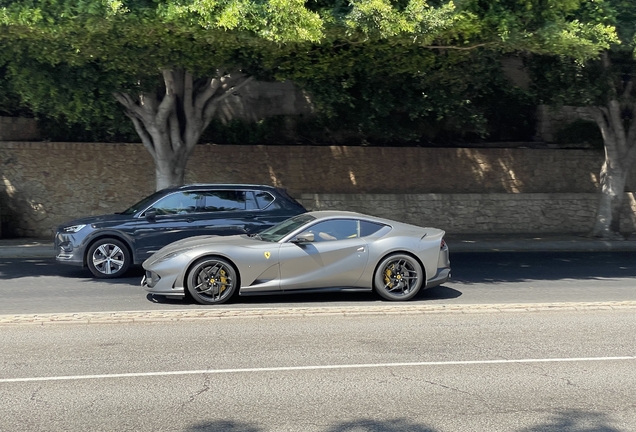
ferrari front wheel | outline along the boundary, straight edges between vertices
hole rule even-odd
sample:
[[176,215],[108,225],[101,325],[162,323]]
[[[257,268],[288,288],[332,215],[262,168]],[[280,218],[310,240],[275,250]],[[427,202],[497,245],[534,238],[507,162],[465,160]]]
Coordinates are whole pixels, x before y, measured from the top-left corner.
[[385,257],[379,264],[376,269],[374,276],[374,287],[378,294],[387,300],[396,301],[404,301],[413,298],[419,291],[424,281],[424,271],[418,261],[410,255],[397,253]]
[[230,300],[238,289],[238,279],[237,274],[232,264],[221,258],[214,258],[210,257],[201,259],[194,264],[187,274],[187,288],[194,300],[201,304],[221,304]]

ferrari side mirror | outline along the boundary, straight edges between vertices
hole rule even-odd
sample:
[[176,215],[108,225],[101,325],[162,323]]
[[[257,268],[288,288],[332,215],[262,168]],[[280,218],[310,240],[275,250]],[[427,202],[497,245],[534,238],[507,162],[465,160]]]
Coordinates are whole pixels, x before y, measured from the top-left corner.
[[307,243],[314,242],[314,233],[301,233],[294,237],[292,240],[293,243]]

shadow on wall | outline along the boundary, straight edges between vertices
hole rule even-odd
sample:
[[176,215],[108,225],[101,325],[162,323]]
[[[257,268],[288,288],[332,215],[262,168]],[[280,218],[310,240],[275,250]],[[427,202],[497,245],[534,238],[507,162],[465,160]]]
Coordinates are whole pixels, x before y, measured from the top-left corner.
[[[189,165],[190,178],[205,182],[267,183],[288,188],[291,194],[314,193],[376,193],[381,194],[428,193],[595,193],[598,188],[598,177],[603,157],[594,151],[515,148],[447,148],[320,146],[252,146],[247,154],[245,147],[226,145],[202,145],[197,147]],[[212,159],[215,169],[210,169]]]
[[4,187],[0,188],[0,238],[14,238],[31,234],[30,236],[39,236],[36,232],[29,233],[22,230],[23,221],[27,220],[31,220],[36,223],[46,218],[46,213],[42,204],[24,196],[13,185],[7,177],[3,176],[2,179]]
[[[396,198],[405,194],[445,194],[442,214],[456,223],[461,221],[453,212],[459,203],[453,198],[461,194],[478,194],[471,201],[486,201],[494,194],[514,195],[538,193],[597,193],[597,175],[603,158],[598,153],[584,150],[559,150],[516,148],[448,148],[309,146],[260,146],[198,145],[189,161],[186,176],[187,182],[268,184],[286,188],[297,199],[303,194],[348,194],[353,195],[376,194]],[[2,142],[0,146],[4,187],[0,192],[3,209],[4,236],[12,235],[38,237],[49,236],[53,227],[65,221],[84,216],[118,212],[154,191],[154,162],[142,144]],[[491,215],[486,212],[488,205],[481,202],[478,215],[468,217],[476,227],[466,226],[454,232],[484,232],[483,227],[490,222],[490,232],[498,229],[498,214]],[[402,213],[411,211],[413,219],[419,215],[403,202],[385,202],[383,197],[378,203],[381,213],[393,212],[393,205],[400,205]],[[545,210],[548,216],[562,205],[557,202]],[[517,204],[507,206],[519,213],[524,213]],[[532,222],[544,216],[527,215]],[[346,203],[333,201],[333,205],[342,207]],[[422,201],[420,207],[430,204]],[[443,219],[444,226],[451,226]]]

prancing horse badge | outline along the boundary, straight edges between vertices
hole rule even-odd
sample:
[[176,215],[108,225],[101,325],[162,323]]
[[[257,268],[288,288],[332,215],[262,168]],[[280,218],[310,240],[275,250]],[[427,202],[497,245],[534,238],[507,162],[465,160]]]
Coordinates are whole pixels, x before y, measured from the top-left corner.
[[269,259],[271,255],[272,254],[268,251],[264,252],[264,255],[266,259]]

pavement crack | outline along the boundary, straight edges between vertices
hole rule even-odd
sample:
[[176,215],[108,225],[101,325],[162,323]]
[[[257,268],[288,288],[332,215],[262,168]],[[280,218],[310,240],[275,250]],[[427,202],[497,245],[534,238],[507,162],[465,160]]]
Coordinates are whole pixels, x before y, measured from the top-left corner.
[[474,398],[480,402],[492,413],[496,412],[496,411],[487,400],[487,399],[477,394],[462,390],[458,388],[446,385],[432,381],[425,380],[424,382],[429,384],[443,388],[452,391],[467,395]]
[[33,401],[38,401],[38,394],[40,391],[42,387],[38,387],[32,392],[30,400]]
[[182,405],[182,409],[186,407],[188,405],[194,402],[198,396],[209,391],[210,389],[210,375],[206,374],[204,376],[204,381],[201,389],[191,394],[190,395],[188,401],[184,402]]

